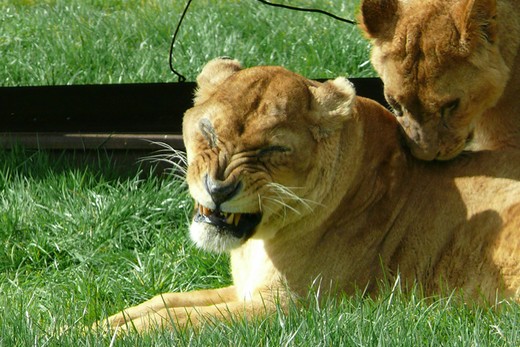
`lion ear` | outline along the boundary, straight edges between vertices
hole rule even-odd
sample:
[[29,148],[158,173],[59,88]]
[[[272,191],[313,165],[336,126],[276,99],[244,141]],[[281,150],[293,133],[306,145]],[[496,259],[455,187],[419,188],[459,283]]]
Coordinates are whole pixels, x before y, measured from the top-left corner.
[[391,39],[394,35],[395,28],[399,14],[399,4],[398,0],[363,0],[361,4],[361,9],[359,17],[360,27],[370,38],[377,39]]
[[455,22],[460,34],[460,41],[462,46],[469,49],[472,44],[482,39],[490,43],[494,43],[496,40],[498,30],[496,21],[497,9],[497,4],[496,0],[466,0],[461,2],[458,8],[456,8],[453,15]]
[[238,71],[242,69],[242,67],[239,61],[229,58],[217,58],[208,62],[203,68],[197,79],[197,88],[195,92],[194,104],[196,105],[203,102],[212,96],[220,85],[229,77]]
[[313,97],[311,108],[312,110],[311,114],[314,119],[312,120],[313,126],[311,130],[315,138],[319,140],[328,136],[332,133],[342,128],[345,121],[351,117],[356,93],[354,86],[350,81],[342,77],[327,81],[316,86],[310,86],[309,88]]

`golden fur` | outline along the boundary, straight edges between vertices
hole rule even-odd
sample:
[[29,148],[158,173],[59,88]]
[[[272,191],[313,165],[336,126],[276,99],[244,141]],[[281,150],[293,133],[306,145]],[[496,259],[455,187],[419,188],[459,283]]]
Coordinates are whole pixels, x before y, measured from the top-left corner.
[[385,95],[406,134],[410,148],[415,156],[425,160],[453,158],[466,148],[470,150],[495,149],[506,147],[520,147],[520,56],[518,52],[520,44],[520,1],[514,0],[363,0],[361,6],[361,26],[373,43],[371,60],[375,69],[385,84]]
[[107,322],[112,328],[145,330],[151,327],[192,324],[197,325],[207,318],[226,319],[232,316],[250,317],[275,311],[275,302],[283,306],[292,295],[305,296],[312,284],[320,284],[319,293],[354,292],[358,289],[375,294],[381,281],[394,281],[398,273],[404,285],[419,282],[427,295],[461,288],[466,297],[494,301],[501,298],[519,298],[520,283],[520,167],[509,163],[520,162],[520,152],[483,152],[446,162],[424,163],[414,158],[400,142],[399,127],[392,114],[374,101],[356,96],[353,86],[343,77],[323,83],[312,81],[279,67],[259,67],[242,69],[237,61],[217,59],[207,64],[198,79],[199,86],[194,107],[186,112],[183,127],[188,163],[187,180],[190,192],[196,203],[196,212],[190,227],[191,239],[204,250],[230,252],[233,285],[225,288],[182,293],[166,293],[108,318]]

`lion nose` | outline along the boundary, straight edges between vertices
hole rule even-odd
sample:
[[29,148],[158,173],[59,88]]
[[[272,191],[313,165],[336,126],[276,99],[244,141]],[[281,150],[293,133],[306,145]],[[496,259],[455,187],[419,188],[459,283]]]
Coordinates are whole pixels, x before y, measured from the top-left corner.
[[206,175],[205,180],[205,187],[207,191],[211,197],[213,201],[217,206],[226,201],[229,200],[237,194],[240,189],[240,183],[235,180],[231,180],[230,182],[212,179],[209,175]]

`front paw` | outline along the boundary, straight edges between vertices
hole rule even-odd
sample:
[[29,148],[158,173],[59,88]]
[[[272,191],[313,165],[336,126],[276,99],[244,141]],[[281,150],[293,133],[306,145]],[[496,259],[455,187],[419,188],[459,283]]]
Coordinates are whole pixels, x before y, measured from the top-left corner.
[[189,312],[192,309],[182,308],[176,308],[174,309],[163,309],[153,312],[146,312],[142,315],[131,317],[124,311],[94,323],[91,328],[95,331],[105,332],[111,334],[119,335],[131,332],[140,332],[154,330],[161,330],[166,328],[179,327],[184,327],[198,320],[190,316]]

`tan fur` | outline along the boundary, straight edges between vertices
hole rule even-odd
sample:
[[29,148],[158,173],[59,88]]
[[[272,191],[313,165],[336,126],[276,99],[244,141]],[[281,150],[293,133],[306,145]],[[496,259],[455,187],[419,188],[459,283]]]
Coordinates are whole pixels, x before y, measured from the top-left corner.
[[394,109],[399,121],[407,136],[408,143],[415,157],[426,160],[438,159],[442,160],[451,159],[466,149],[472,150],[495,149],[507,147],[520,147],[520,56],[520,1],[514,0],[363,0],[361,6],[361,27],[373,42],[371,62],[385,84],[385,95],[389,103]]
[[[350,83],[342,78],[322,83],[312,81],[279,67],[258,67],[241,70],[237,61],[214,60],[203,69],[199,81],[226,68],[229,74],[208,90],[204,81],[200,83],[195,106],[186,112],[184,120],[184,137],[187,148],[189,190],[198,205],[190,230],[191,238],[203,249],[231,252],[233,285],[226,288],[183,293],[166,293],[107,319],[111,328],[144,330],[153,327],[197,325],[208,319],[228,319],[234,316],[252,317],[274,312],[276,303],[283,307],[293,295],[305,296],[313,284],[320,287],[319,293],[354,292],[359,289],[374,295],[382,281],[394,282],[399,273],[403,287],[418,282],[428,295],[461,289],[466,299],[497,300],[503,298],[520,298],[520,166],[509,164],[520,161],[520,152],[479,152],[447,162],[424,163],[414,158],[400,142],[399,127],[392,114],[374,101],[356,96]],[[261,221],[251,235],[233,234],[226,229],[219,229],[202,217],[217,209],[231,213],[262,213]],[[227,186],[239,187],[225,198],[210,193]]]

